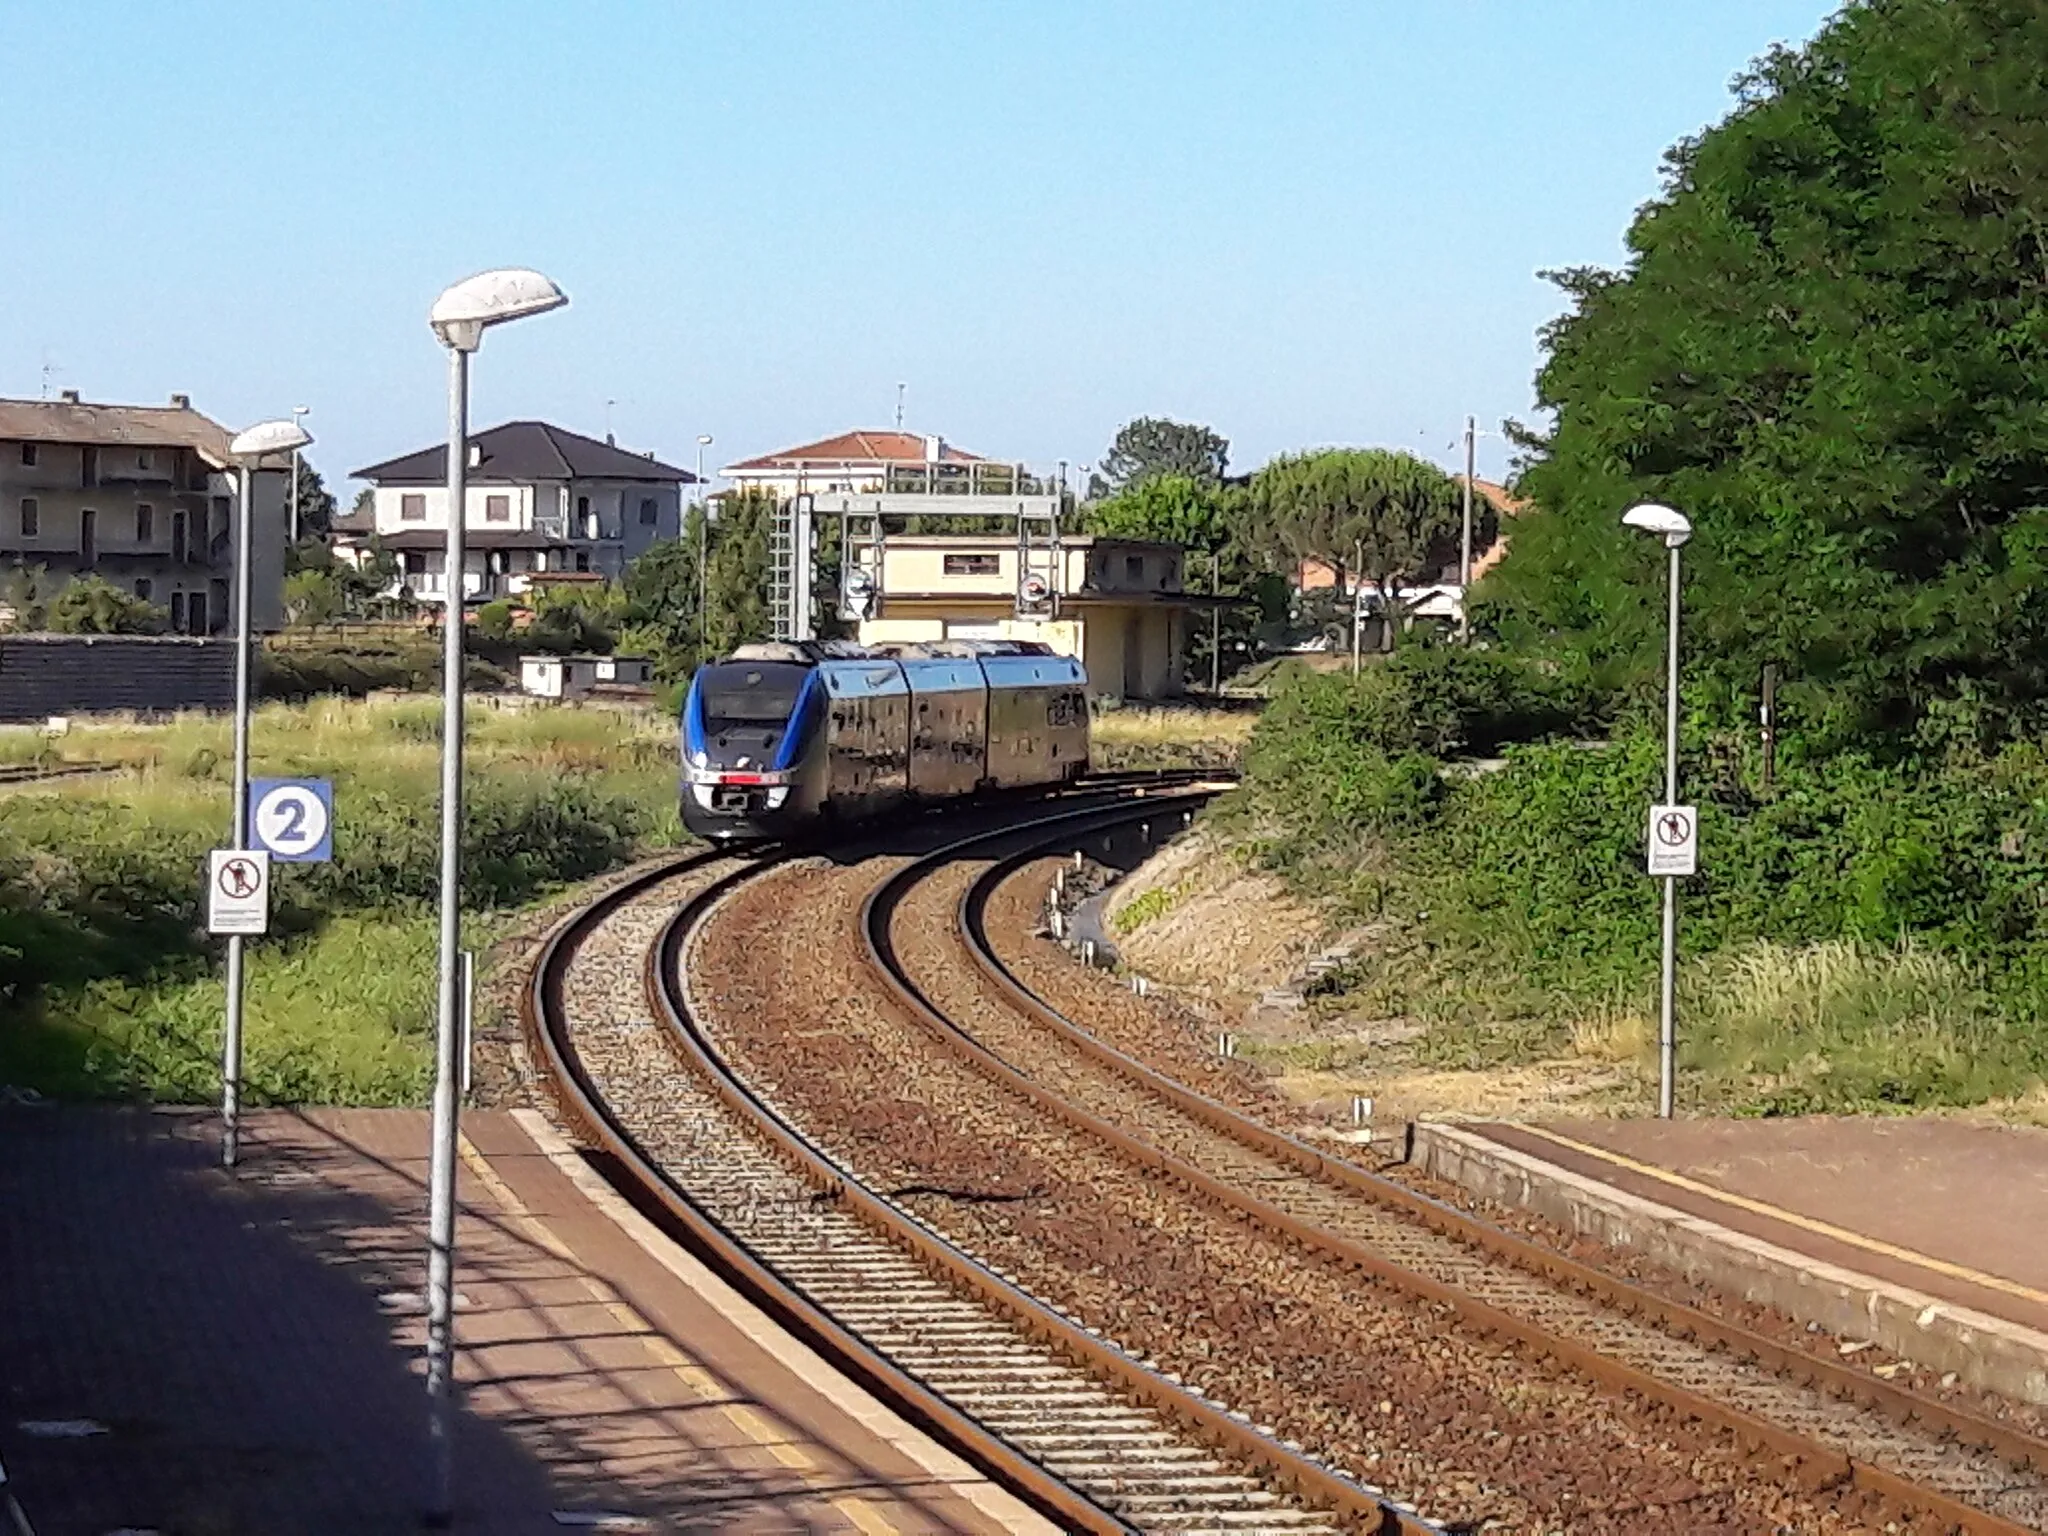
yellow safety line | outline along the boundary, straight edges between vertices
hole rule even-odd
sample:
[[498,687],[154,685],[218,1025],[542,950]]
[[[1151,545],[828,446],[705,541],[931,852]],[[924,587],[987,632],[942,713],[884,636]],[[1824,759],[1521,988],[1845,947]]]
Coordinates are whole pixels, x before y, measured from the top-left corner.
[[899,1530],[871,1505],[856,1497],[843,1497],[830,1501],[830,1506],[844,1515],[866,1536],[900,1536]]
[[816,1463],[802,1448],[791,1443],[789,1436],[778,1429],[750,1407],[734,1404],[723,1409],[725,1416],[751,1440],[766,1449],[783,1465],[794,1469],[816,1470]]
[[573,1261],[573,1253],[547,1226],[529,1212],[511,1189],[490,1165],[465,1134],[459,1138],[458,1149],[464,1163],[503,1209],[510,1220],[552,1256]]
[[[716,1375],[692,1360],[633,1307],[615,1295],[595,1277],[583,1276],[585,1289],[624,1328],[638,1337],[649,1355],[672,1372],[694,1396],[708,1401],[724,1390]],[[458,1149],[464,1163],[515,1225],[546,1251],[560,1258],[573,1259],[573,1252],[537,1217],[533,1216],[467,1136],[460,1137]],[[794,1470],[817,1471],[818,1463],[788,1435],[748,1406],[732,1404],[720,1410],[734,1426],[783,1465]],[[863,1500],[844,1496],[830,1503],[867,1536],[900,1536],[896,1527]]]
[[1904,1261],[1942,1275],[2048,1306],[2048,1293],[2015,1281],[1947,1261],[1738,1194],[1687,1177],[1526,1123],[1513,1127],[1588,1156],[1592,1156],[1633,1172],[1864,1250]]

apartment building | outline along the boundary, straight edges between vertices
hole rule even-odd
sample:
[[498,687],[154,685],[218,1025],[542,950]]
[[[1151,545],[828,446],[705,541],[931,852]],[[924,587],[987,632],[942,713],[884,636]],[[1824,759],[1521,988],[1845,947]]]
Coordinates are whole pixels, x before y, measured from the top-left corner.
[[[193,409],[188,396],[174,393],[166,407],[87,403],[68,390],[55,400],[0,399],[0,570],[37,570],[57,585],[92,573],[166,610],[172,633],[201,636],[232,632],[238,498],[228,453],[229,429]],[[259,469],[253,493],[251,584],[253,628],[279,627],[285,544],[286,469]]]
[[[522,594],[540,577],[583,574],[613,579],[653,543],[679,534],[684,486],[697,483],[694,473],[542,421],[515,421],[472,436],[463,514],[465,535],[464,601],[482,601]],[[336,553],[360,562],[374,542],[400,562],[399,587],[425,602],[447,601],[445,545],[449,511],[445,444],[352,472],[374,487],[367,527],[353,517],[337,523]]]

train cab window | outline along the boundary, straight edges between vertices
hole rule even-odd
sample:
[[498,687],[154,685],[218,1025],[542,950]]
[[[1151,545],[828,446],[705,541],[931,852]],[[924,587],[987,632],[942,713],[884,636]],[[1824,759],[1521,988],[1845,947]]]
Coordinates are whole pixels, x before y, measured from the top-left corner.
[[737,726],[754,727],[783,724],[791,714],[810,669],[795,664],[734,662],[707,666],[700,674],[699,690],[707,730],[714,733]]

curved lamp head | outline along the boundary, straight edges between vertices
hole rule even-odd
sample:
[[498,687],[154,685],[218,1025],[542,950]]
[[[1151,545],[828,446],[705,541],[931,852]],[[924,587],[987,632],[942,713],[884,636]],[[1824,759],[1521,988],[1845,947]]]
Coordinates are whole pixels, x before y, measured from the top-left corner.
[[1670,507],[1654,503],[1643,503],[1629,509],[1621,518],[1624,525],[1652,534],[1661,535],[1667,547],[1676,549],[1688,541],[1693,531],[1690,521],[1681,513]]
[[434,302],[429,315],[430,325],[444,345],[459,351],[475,351],[480,344],[483,330],[488,326],[552,310],[568,303],[567,296],[547,277],[529,269],[495,269],[472,276],[446,289]]
[[310,445],[313,439],[295,419],[279,419],[256,424],[234,437],[229,446],[229,456],[245,464],[252,464],[267,456],[290,453]]

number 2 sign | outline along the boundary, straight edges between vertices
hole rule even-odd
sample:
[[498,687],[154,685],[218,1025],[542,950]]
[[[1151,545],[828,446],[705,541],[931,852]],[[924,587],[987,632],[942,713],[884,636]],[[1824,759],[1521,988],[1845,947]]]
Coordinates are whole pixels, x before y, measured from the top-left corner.
[[306,779],[253,779],[249,791],[249,843],[281,862],[324,862],[332,859],[333,797],[331,781]]

